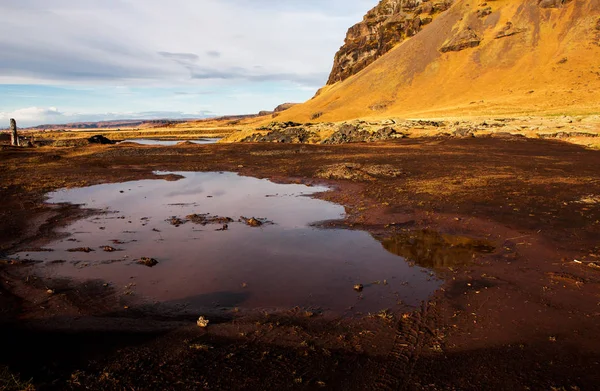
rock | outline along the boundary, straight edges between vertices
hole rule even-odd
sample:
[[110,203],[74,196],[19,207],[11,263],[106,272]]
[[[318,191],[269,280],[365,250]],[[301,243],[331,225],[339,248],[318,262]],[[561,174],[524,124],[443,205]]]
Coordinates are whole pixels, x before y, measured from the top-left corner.
[[289,143],[295,144],[302,143],[307,143],[315,140],[319,138],[317,134],[300,127],[294,127],[290,128],[286,128],[279,130],[275,130],[270,132],[265,135],[257,133],[243,139],[242,142],[266,142]]
[[445,11],[451,6],[452,0],[434,2],[415,0],[381,0],[378,5],[371,9],[362,20],[348,30],[344,44],[336,54],[333,67],[327,83],[329,85],[342,81],[359,72],[400,43],[420,32],[423,26],[431,22],[432,17],[424,14],[432,15]]
[[11,146],[20,146],[20,141],[18,135],[16,120],[11,118],[10,121]]
[[197,321],[197,325],[202,328],[206,328],[208,326],[209,322],[210,321],[203,316],[200,316],[198,320]]
[[355,284],[353,288],[354,290],[358,292],[362,292],[364,288],[365,287],[361,284]]
[[159,262],[155,259],[146,257],[142,257],[136,262],[139,264],[144,265],[149,267],[153,267],[157,265],[158,263]]
[[441,52],[460,51],[470,48],[478,46],[483,39],[471,28],[467,28],[459,33],[444,44],[440,50]]
[[108,252],[113,252],[118,250],[110,246],[104,246],[102,247],[101,247],[103,251]]
[[176,227],[178,227],[181,225],[185,224],[187,221],[179,218],[175,216],[174,216],[169,219],[166,221],[170,224]]
[[512,22],[507,22],[505,26],[496,34],[495,39],[498,39],[515,35],[523,32],[527,30],[523,28],[518,28],[513,25]]
[[286,110],[294,106],[298,105],[298,103],[284,103],[279,105],[274,109],[275,114]]
[[540,8],[557,8],[561,7],[565,4],[573,0],[539,0],[538,4]]
[[258,113],[258,116],[264,116],[271,115],[275,112],[273,111],[269,111],[263,110]]
[[472,129],[466,128],[459,128],[454,131],[453,134],[454,137],[460,137],[464,138],[475,137],[475,135]]
[[86,140],[91,144],[103,144],[101,145],[115,144],[115,142],[109,139],[104,136],[100,135],[95,135],[91,137]]
[[407,137],[405,134],[399,133],[393,128],[388,126],[382,128],[374,132],[370,132],[365,130],[360,129],[357,125],[344,124],[333,134],[322,142],[324,144],[338,144],[358,142],[371,142],[391,140]]
[[477,15],[479,18],[483,18],[490,15],[492,12],[492,8],[490,7],[486,7],[482,9],[480,9],[477,11]]
[[266,223],[254,217],[249,218],[241,216],[241,220],[247,225],[253,227],[259,227],[265,224]]
[[212,224],[221,224],[225,225],[234,221],[234,220],[228,217],[215,216],[211,216],[208,214],[193,214],[186,216],[186,219],[195,224],[203,225]]

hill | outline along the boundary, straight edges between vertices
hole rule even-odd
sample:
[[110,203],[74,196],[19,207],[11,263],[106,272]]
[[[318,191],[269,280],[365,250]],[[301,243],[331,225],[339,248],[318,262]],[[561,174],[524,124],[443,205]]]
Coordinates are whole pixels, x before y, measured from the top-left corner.
[[[467,0],[455,0],[448,8],[435,11],[431,22],[420,26],[413,36],[404,33],[396,46],[381,54],[375,54],[363,70],[360,64],[348,70],[339,66],[340,53],[352,52],[354,41],[348,40],[337,55],[330,82],[311,100],[281,113],[278,121],[341,121],[355,118],[484,116],[533,115],[582,115],[600,112],[600,0],[497,0],[484,3]],[[391,1],[410,5],[409,13],[391,8],[395,15],[379,15],[380,30],[387,22],[381,18],[400,18],[423,21],[431,16],[432,10],[421,1]],[[367,38],[361,38],[365,48],[370,51]],[[353,57],[360,59],[360,47]],[[381,34],[379,38],[394,37],[398,36]],[[384,0],[378,6],[389,4],[391,0]],[[348,76],[338,77],[346,71]]]

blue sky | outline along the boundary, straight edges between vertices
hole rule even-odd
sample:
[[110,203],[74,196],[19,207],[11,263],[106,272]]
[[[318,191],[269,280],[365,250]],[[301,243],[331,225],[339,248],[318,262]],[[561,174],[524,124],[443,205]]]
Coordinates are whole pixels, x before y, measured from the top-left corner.
[[377,0],[58,0],[5,0],[0,3],[0,54],[0,128],[14,116],[22,127],[42,124],[134,118],[187,118],[214,115],[252,113],[273,108],[282,102],[300,102],[309,99],[326,81],[336,51],[342,44],[346,31],[376,4]]

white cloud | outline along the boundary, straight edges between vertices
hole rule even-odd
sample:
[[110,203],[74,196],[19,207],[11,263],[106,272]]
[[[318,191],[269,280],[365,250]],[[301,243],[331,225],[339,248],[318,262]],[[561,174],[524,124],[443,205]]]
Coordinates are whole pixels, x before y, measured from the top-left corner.
[[17,126],[24,128],[34,126],[40,124],[62,124],[78,122],[85,122],[106,121],[124,119],[179,119],[204,118],[212,115],[211,111],[199,111],[188,113],[176,111],[159,111],[137,112],[118,112],[96,113],[86,113],[62,112],[53,107],[48,108],[30,107],[7,112],[0,112],[0,123],[6,122],[7,124],[9,119],[14,118],[18,121]]
[[21,0],[0,4],[3,22],[0,26],[0,47],[3,57],[0,67],[3,82],[105,82],[116,81],[133,83],[142,80],[171,84],[195,82],[200,84],[203,79],[239,79],[257,81],[287,80],[307,84],[319,84],[325,80],[330,69],[335,51],[342,44],[346,29],[360,18],[363,13],[378,0],[343,0],[287,2],[267,0],[246,1],[234,0],[132,0],[128,1],[118,0]]

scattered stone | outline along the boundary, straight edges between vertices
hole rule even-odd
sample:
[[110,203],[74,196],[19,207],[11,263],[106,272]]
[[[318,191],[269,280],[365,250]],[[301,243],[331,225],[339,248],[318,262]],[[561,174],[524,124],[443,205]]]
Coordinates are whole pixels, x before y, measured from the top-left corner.
[[186,219],[195,224],[203,225],[204,226],[208,224],[221,224],[225,225],[228,223],[234,222],[233,218],[228,217],[216,216],[212,216],[208,214],[191,214],[187,216],[186,215]]
[[45,292],[49,295],[51,295],[55,294],[55,290],[51,289],[49,289]]
[[175,216],[174,216],[169,219],[166,221],[170,224],[176,227],[178,227],[181,225],[185,224],[187,221],[181,219]]
[[259,227],[265,224],[266,222],[267,221],[262,221],[254,217],[249,218],[242,216],[240,216],[240,219],[247,225],[253,227]]
[[361,284],[355,284],[353,288],[354,290],[358,292],[362,292],[364,288],[365,287]]
[[74,248],[66,250],[69,252],[80,252],[89,253],[94,251],[96,251],[88,247],[77,247],[79,248]]
[[106,252],[113,252],[118,251],[118,250],[110,246],[105,246],[101,247],[102,250]]
[[159,262],[155,259],[146,257],[142,257],[136,262],[139,264],[144,265],[149,267],[153,267],[157,265],[158,263]]
[[203,316],[200,316],[198,320],[197,321],[197,325],[202,328],[206,328],[208,326],[209,322],[210,321]]

